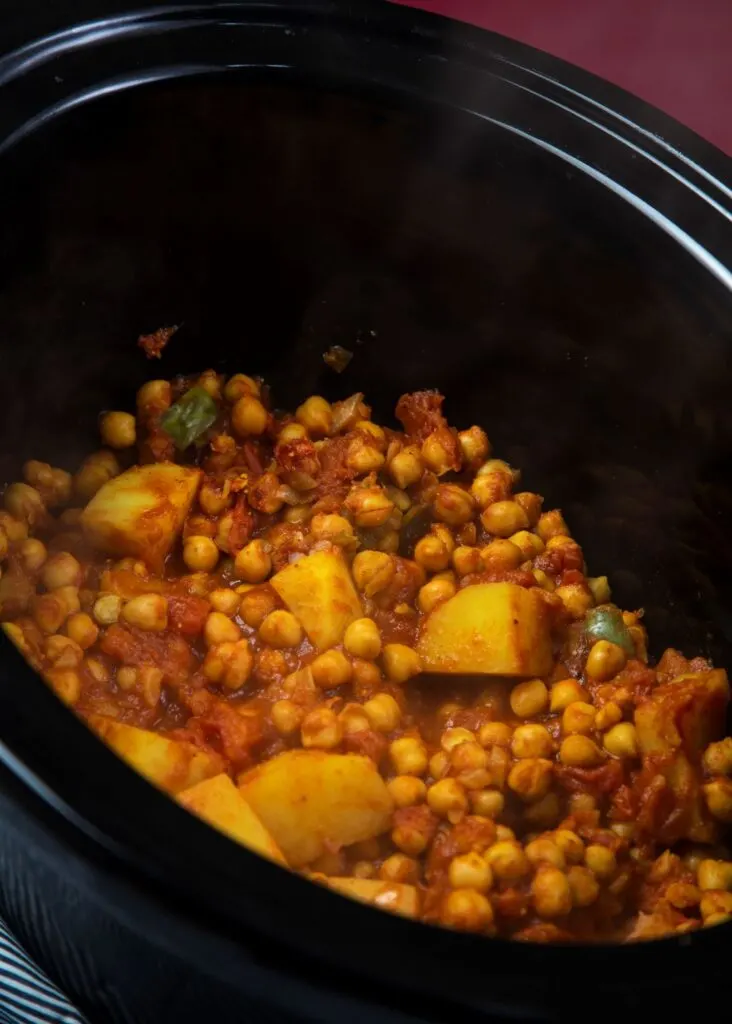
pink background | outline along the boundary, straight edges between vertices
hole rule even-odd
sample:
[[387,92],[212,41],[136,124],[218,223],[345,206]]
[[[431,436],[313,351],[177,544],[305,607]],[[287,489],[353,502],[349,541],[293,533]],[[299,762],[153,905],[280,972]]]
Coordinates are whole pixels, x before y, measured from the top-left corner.
[[551,53],[603,77],[650,102],[732,155],[732,0],[406,0],[411,5],[488,28]]

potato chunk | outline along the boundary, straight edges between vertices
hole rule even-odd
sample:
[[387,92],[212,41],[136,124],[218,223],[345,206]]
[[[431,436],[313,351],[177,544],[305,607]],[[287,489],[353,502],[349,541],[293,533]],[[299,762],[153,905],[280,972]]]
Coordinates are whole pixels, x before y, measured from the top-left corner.
[[141,558],[153,571],[160,572],[166,558],[181,530],[197,490],[201,475],[200,470],[165,462],[133,467],[104,484],[87,505],[82,515],[82,523],[86,536],[95,547],[111,555]]
[[549,616],[547,606],[537,591],[509,583],[486,583],[468,586],[434,609],[423,624],[417,648],[425,672],[456,674],[481,674],[505,676],[543,676],[552,670],[552,653]]
[[287,566],[274,575],[270,582],[289,609],[299,621],[313,644],[320,650],[325,650],[341,642],[347,626],[353,621],[364,614],[348,568],[338,550],[322,550],[308,555]]
[[418,891],[415,886],[402,883],[394,883],[381,880],[340,877],[329,877],[323,881],[329,887],[356,900],[409,917],[416,917],[419,909]]
[[179,793],[177,799],[184,807],[227,835],[261,855],[282,865],[286,864],[284,857],[269,833],[229,777],[221,773]]
[[713,670],[706,672],[682,675],[657,687],[648,700],[638,706],[635,713],[635,724],[641,754],[665,754],[682,748],[692,762],[698,763],[706,746],[723,733],[726,709],[729,698],[729,686],[726,674],[723,670]]
[[152,782],[170,793],[175,794],[223,771],[224,765],[222,760],[217,754],[203,751],[188,742],[171,739],[97,714],[87,719],[90,726],[116,753]]
[[314,750],[292,750],[279,755],[248,773],[240,783],[241,792],[283,852],[290,866],[299,867],[310,863],[327,850],[371,838],[385,831],[389,825],[393,804],[385,784],[371,759],[354,754],[340,755]]

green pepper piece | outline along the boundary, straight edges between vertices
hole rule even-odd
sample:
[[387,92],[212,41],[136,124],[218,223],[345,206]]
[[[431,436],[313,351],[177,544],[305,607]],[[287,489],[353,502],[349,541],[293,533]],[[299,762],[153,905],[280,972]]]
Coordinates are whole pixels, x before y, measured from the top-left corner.
[[622,614],[616,606],[607,604],[591,610],[587,613],[584,624],[585,632],[591,641],[606,640],[623,648],[628,655],[635,655],[635,647],[630,633],[622,618]]
[[188,391],[166,411],[161,420],[162,427],[171,437],[179,450],[184,450],[192,444],[214,423],[218,412],[216,403],[202,387],[194,387]]

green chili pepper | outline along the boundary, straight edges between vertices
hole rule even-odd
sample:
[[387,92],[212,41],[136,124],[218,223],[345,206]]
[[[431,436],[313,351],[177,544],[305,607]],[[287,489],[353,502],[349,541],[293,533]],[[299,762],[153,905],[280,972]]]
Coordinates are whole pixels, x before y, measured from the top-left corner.
[[621,611],[615,605],[602,605],[588,612],[584,624],[585,632],[592,641],[605,640],[613,643],[621,647],[629,654],[634,655],[635,647],[630,632],[623,621]]
[[194,387],[185,393],[163,416],[161,420],[162,427],[171,437],[179,450],[184,450],[197,440],[214,422],[218,412],[216,404],[209,394],[201,387]]

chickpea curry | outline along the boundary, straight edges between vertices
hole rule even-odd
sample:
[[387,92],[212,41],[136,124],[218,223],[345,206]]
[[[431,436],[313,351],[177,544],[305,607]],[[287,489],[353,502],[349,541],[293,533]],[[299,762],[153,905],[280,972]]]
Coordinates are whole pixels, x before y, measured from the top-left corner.
[[6,486],[0,518],[0,616],[5,632],[58,695],[116,752],[190,811],[261,854],[339,892],[396,913],[471,932],[535,941],[621,941],[677,934],[731,919],[732,860],[723,835],[732,818],[732,738],[723,738],[729,688],[725,672],[669,648],[654,666],[649,661],[642,613],[613,605],[606,576],[588,577],[583,553],[558,510],[543,510],[541,495],[520,489],[520,472],[495,457],[483,428],[453,429],[444,417],[438,392],[404,394],[395,408],[400,430],[376,424],[361,393],[332,404],[312,395],[291,415],[275,411],[262,381],[207,371],[198,377],[148,381],[138,393],[136,413],[107,411],[100,420],[102,446],[72,474],[39,461],[25,463],[22,481]]

